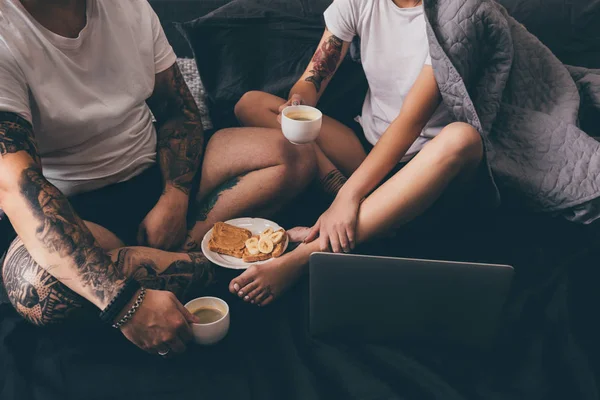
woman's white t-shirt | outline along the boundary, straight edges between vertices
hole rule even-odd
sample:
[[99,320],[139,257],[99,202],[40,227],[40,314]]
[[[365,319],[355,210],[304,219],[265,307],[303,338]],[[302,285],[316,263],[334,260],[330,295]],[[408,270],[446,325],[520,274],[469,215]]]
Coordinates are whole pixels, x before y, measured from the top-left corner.
[[18,0],[0,0],[0,111],[16,113],[33,124],[35,136],[39,147],[45,177],[67,195],[90,190],[129,179],[156,163],[156,133],[150,110],[145,101],[154,93],[155,75],[173,66],[176,57],[164,34],[158,18],[146,0],[87,0],[87,24],[77,38],[67,38],[54,34],[36,21]]
[[[369,89],[359,119],[367,139],[374,146],[390,125],[399,115],[404,99],[414,84],[425,64],[431,65],[423,5],[412,8],[400,8],[391,0],[335,0],[324,14],[327,28],[333,34],[344,41],[351,42],[356,35],[360,37],[361,60],[369,85]],[[438,134],[442,128],[449,124],[452,120],[445,106],[441,103],[419,137],[405,155],[403,161],[409,160],[430,140]]]

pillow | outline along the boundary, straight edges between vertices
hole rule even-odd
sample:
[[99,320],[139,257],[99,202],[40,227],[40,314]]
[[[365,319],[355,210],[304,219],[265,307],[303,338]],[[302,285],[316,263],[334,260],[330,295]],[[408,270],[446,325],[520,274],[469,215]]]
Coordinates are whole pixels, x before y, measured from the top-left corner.
[[507,8],[508,12],[555,53],[559,59],[566,64],[582,66],[590,68],[600,68],[600,23],[600,0],[496,0]]
[[[321,15],[306,12],[306,1],[278,0],[261,1],[235,0],[205,16],[176,26],[187,39],[194,53],[199,73],[204,84],[211,119],[215,129],[237,125],[232,109],[244,93],[253,90],[260,90],[285,98],[308,64],[324,31],[324,23]],[[321,100],[319,107],[324,113],[348,124],[360,112],[368,86],[361,65],[348,59],[344,61]]]

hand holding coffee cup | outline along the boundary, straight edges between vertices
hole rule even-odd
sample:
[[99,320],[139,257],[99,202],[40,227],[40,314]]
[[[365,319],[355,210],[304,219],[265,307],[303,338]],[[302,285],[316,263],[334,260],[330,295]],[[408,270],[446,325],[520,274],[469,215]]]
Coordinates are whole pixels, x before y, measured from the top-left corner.
[[228,332],[230,324],[230,316],[228,303],[216,297],[201,297],[188,302],[184,307],[197,318],[198,323],[192,323],[192,330],[195,342],[204,345],[210,345],[215,344],[224,338]]
[[281,119],[282,131],[285,137],[293,144],[304,144],[312,142],[317,139],[320,133],[322,125],[322,113],[316,108],[304,105],[295,105],[284,108],[281,114]]

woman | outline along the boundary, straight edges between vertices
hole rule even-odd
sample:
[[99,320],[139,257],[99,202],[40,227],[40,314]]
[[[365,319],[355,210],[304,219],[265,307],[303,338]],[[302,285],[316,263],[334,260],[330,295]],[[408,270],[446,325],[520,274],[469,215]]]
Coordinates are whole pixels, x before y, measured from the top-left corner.
[[325,12],[326,31],[307,70],[291,91],[289,101],[264,93],[252,92],[244,96],[236,108],[236,115],[245,126],[278,127],[278,114],[287,106],[294,104],[316,105],[346,53],[354,37],[359,36],[361,40],[361,60],[369,85],[361,116],[357,118],[364,135],[364,146],[351,129],[329,118],[325,118],[320,138],[314,146],[321,180],[324,188],[335,194],[335,200],[311,230],[292,230],[292,238],[304,241],[296,250],[265,264],[251,267],[230,283],[230,290],[247,301],[263,306],[269,304],[303,273],[311,253],[317,251],[350,252],[356,245],[408,222],[432,206],[451,185],[453,196],[465,194],[473,181],[483,156],[483,148],[480,134],[469,124],[453,122],[441,99],[431,64],[423,6],[419,0],[336,0]]

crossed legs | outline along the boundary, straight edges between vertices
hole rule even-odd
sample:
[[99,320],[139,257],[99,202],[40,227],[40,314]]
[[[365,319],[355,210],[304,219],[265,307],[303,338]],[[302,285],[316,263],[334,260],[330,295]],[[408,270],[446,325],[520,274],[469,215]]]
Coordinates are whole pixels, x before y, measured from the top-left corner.
[[[380,234],[407,223],[423,213],[437,201],[447,189],[452,195],[460,197],[472,181],[483,157],[483,147],[479,133],[472,126],[462,123],[454,123],[448,126],[403,168],[365,199],[359,210],[356,235],[357,243],[362,243]],[[279,258],[260,265],[252,266],[241,275],[230,282],[230,290],[246,301],[263,306],[268,304],[281,294],[304,273],[310,254],[314,252],[329,250],[319,248],[319,240],[306,244],[301,244],[293,251]],[[300,232],[295,231],[298,240],[303,238]]]

